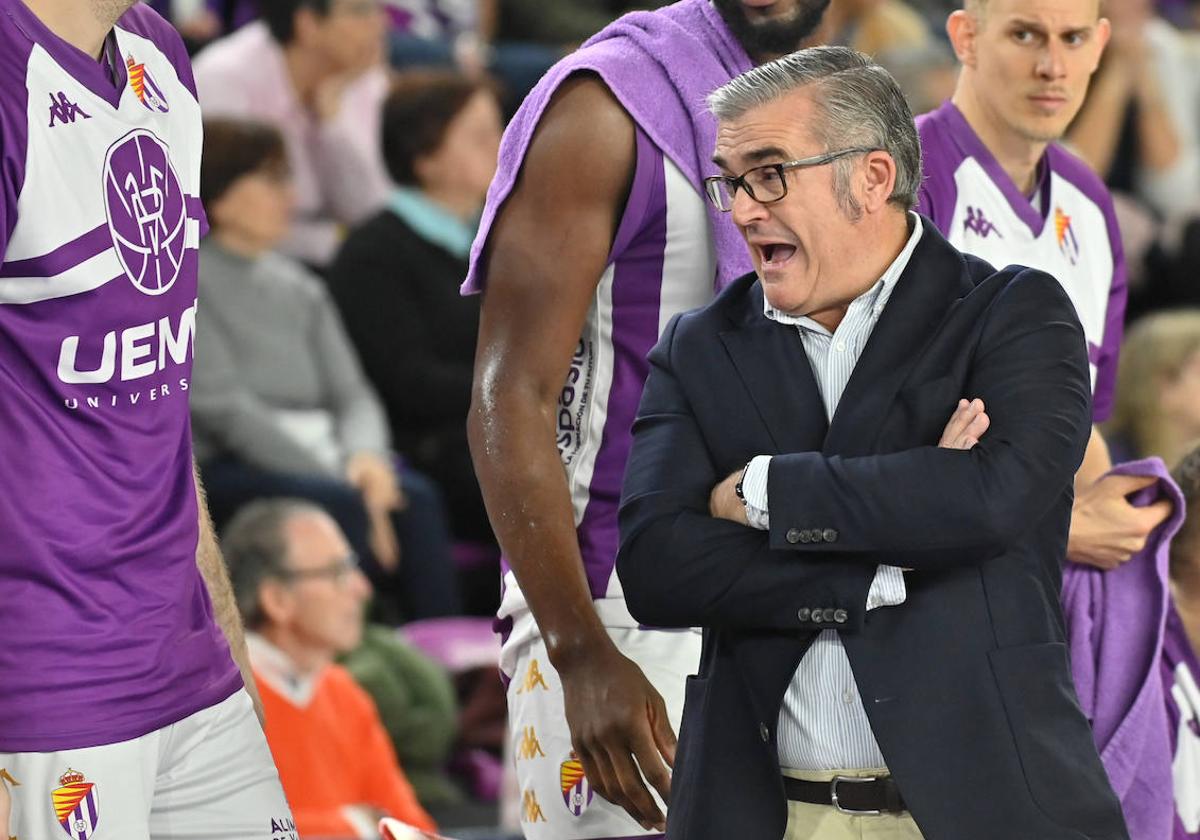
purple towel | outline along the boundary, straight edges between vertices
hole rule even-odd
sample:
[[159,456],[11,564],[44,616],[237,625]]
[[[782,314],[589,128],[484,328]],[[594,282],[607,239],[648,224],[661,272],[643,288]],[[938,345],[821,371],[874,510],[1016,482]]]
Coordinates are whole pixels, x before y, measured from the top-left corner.
[[[751,67],[751,61],[708,0],[684,0],[654,12],[632,12],[604,28],[576,51],[552,67],[527,97],[504,133],[497,173],[491,185],[479,230],[472,246],[469,272],[461,291],[466,294],[482,291],[486,283],[479,261],[498,210],[513,189],[533,133],[555,90],[572,74],[583,70],[597,73],[647,135],[699,190],[702,177],[718,173],[710,158],[715,146],[716,122],[705,106],[707,94]],[[753,269],[744,240],[727,216],[709,207],[709,219],[715,242],[718,290]]]
[[1069,562],[1064,572],[1062,598],[1069,639],[1074,680],[1083,711],[1092,721],[1095,741],[1115,792],[1121,801],[1132,840],[1171,840],[1173,817],[1172,751],[1160,664],[1168,602],[1168,556],[1170,541],[1182,523],[1184,511],[1183,497],[1160,459],[1154,458],[1118,465],[1111,472],[1119,475],[1155,476],[1159,481],[1133,497],[1132,503],[1141,506],[1165,497],[1174,503],[1174,512],[1151,535],[1143,551],[1115,570],[1108,572]]
[[1170,725],[1170,743],[1173,754],[1174,787],[1176,796],[1174,840],[1200,840],[1200,683],[1200,658],[1192,648],[1181,618],[1172,605],[1168,614],[1161,669]]

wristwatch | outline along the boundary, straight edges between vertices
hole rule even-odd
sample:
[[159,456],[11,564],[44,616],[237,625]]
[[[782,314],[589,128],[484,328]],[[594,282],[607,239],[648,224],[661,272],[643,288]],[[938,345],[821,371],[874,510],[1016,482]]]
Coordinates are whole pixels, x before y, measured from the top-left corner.
[[744,493],[744,483],[748,469],[752,461],[748,461],[743,468],[741,475],[735,485],[734,490],[736,496],[744,505],[748,505]]

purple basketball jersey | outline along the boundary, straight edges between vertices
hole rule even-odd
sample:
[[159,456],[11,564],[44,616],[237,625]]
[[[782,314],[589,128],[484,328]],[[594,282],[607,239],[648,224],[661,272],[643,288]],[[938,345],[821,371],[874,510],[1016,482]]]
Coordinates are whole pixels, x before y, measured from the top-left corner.
[[201,139],[200,113],[186,56],[178,35],[149,8],[136,4],[117,24],[101,63],[54,36],[20,0],[0,0],[0,429],[0,587],[0,752],[46,752],[122,741],[143,735],[226,698],[241,686],[196,565],[197,523],[187,403],[196,309],[196,249],[205,221],[197,196]]

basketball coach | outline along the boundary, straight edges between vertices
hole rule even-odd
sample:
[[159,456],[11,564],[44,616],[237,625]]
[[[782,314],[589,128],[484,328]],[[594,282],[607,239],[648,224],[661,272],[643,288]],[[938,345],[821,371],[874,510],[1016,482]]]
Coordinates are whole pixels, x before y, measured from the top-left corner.
[[746,239],[757,272],[732,283],[709,307],[676,318],[653,351],[624,484],[618,568],[631,613],[647,626],[705,628],[700,673],[690,679],[672,782],[667,837],[673,840],[901,840],[1127,840],[1127,831],[1072,685],[1058,599],[1074,482],[1090,430],[1088,350],[1071,302],[1054,277],[1015,265],[999,270],[955,250],[912,209],[921,171],[919,143],[908,107],[891,77],[866,57],[845,48],[820,46],[747,71],[711,95],[708,105],[720,121],[714,161],[721,174],[705,180],[708,198],[731,215]]

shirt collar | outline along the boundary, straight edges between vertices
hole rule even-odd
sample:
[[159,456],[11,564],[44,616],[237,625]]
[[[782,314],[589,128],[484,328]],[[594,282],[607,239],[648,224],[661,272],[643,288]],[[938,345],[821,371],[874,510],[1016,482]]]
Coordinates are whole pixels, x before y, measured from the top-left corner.
[[422,238],[440,247],[459,259],[467,259],[475,234],[475,228],[428,198],[420,190],[410,187],[400,186],[393,191],[390,201],[390,209]]
[[324,667],[315,673],[302,673],[287,654],[258,633],[247,632],[245,636],[251,664],[256,676],[270,685],[275,691],[294,705],[301,708],[307,707],[312,700],[318,680],[324,671]]
[[[881,313],[923,234],[923,224],[919,215],[910,211],[908,215],[912,222],[912,231],[903,249],[885,271],[879,280],[849,305],[854,308],[871,307],[876,318]],[[771,306],[764,295],[764,314],[768,319],[787,325],[796,326],[825,335],[831,335],[830,331],[807,316],[796,316],[778,310]]]

